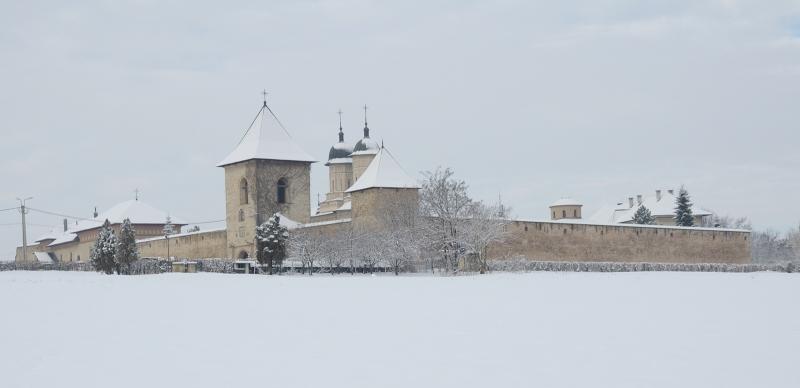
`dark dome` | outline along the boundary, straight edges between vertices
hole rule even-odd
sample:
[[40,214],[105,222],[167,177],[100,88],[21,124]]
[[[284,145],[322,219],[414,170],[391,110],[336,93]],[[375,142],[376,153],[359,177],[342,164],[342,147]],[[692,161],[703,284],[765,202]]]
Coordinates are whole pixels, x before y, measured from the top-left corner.
[[358,141],[354,147],[353,152],[366,151],[373,151],[377,152],[380,147],[377,142],[368,137],[365,137]]
[[349,145],[343,142],[337,142],[330,148],[328,160],[344,158],[349,158],[353,150]]

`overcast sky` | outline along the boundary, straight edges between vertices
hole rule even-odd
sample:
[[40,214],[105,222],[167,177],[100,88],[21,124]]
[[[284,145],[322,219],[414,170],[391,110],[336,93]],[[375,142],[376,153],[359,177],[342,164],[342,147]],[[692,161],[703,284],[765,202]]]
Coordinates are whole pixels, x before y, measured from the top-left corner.
[[[447,165],[468,182],[474,198],[489,200],[503,199],[520,219],[546,219],[548,204],[565,195],[585,202],[584,215],[630,196],[686,185],[697,205],[724,214],[750,217],[755,227],[785,230],[800,223],[800,3],[796,1],[584,1],[566,2],[506,1],[488,2],[454,1],[395,2],[347,1],[172,2],[152,1],[16,2],[0,14],[0,209],[14,206],[16,196],[34,196],[30,207],[87,217],[95,206],[102,210],[133,197],[139,187],[144,201],[191,222],[224,218],[223,170],[213,166],[231,151],[259,108],[262,88],[268,89],[271,107],[302,146],[322,162],[337,136],[337,110],[342,108],[346,140],[354,142],[361,136],[363,105],[368,103],[372,137],[384,141],[407,171],[414,173]],[[21,239],[18,212],[0,212],[0,258],[10,258]],[[60,224],[60,218],[31,213],[29,233],[33,238]],[[320,163],[312,166],[312,197],[327,192],[327,169]]]

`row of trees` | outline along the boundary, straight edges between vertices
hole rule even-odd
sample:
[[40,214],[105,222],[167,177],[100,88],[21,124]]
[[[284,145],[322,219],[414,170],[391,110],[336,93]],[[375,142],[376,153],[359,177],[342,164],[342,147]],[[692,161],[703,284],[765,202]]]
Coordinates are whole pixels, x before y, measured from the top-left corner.
[[99,272],[103,272],[107,274],[129,274],[131,264],[138,260],[138,252],[136,244],[135,231],[129,219],[125,219],[121,225],[119,237],[116,236],[107,219],[100,230],[98,238],[91,250],[90,257],[90,264]]

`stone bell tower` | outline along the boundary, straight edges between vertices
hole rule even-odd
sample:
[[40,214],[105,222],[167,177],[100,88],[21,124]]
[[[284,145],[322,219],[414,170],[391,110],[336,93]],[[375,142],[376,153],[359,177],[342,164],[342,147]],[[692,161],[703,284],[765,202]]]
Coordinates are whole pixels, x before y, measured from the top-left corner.
[[310,216],[310,165],[316,161],[298,146],[270,109],[265,100],[257,115],[237,146],[226,158],[217,165],[225,170],[227,246],[230,258],[255,258],[254,246],[256,227],[278,212],[290,219],[302,223],[307,223]]

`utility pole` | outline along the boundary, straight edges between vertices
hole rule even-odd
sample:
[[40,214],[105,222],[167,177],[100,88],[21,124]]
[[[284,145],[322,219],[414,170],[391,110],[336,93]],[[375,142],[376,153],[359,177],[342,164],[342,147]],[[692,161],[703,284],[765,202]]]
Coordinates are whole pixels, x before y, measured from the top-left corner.
[[33,199],[33,197],[29,197],[22,199],[16,198],[20,203],[20,207],[22,230],[22,238],[23,242],[22,247],[22,262],[27,261],[27,241],[26,220],[26,216],[27,210],[25,205],[27,200]]

